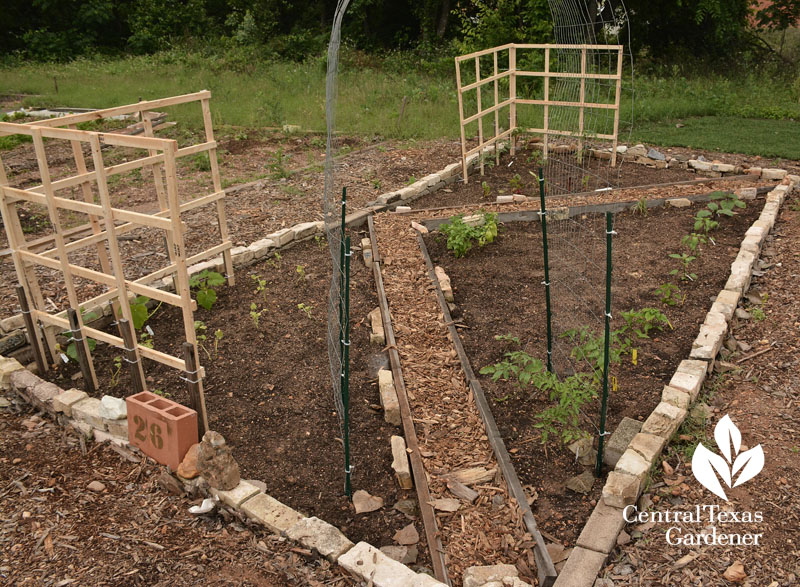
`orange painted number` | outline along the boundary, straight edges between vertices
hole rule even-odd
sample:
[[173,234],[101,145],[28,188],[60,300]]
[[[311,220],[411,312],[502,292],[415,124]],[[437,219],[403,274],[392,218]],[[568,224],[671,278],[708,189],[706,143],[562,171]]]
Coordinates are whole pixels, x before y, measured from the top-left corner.
[[134,435],[135,439],[141,442],[145,442],[147,439],[146,435],[144,431],[146,427],[146,422],[139,415],[135,415],[133,419],[136,429]]

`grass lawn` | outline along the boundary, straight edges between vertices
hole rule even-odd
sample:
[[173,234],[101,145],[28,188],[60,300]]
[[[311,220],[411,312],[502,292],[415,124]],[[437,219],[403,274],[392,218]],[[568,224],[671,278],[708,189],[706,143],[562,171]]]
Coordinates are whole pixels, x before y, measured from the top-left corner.
[[[635,123],[632,135],[634,140],[664,146],[677,146],[726,152],[733,152],[772,158],[781,158],[800,160],[800,121],[790,120],[756,119],[727,116],[705,116],[658,122]],[[678,123],[686,125],[680,128],[676,127]]]

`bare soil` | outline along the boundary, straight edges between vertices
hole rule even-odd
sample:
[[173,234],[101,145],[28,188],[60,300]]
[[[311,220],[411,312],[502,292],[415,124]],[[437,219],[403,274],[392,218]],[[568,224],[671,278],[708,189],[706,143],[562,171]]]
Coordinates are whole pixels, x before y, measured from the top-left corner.
[[[187,510],[195,501],[166,492],[158,481],[163,468],[131,455],[127,461],[107,445],[86,446],[59,426],[24,406],[0,409],[0,443],[4,448],[0,461],[0,580],[9,585],[248,585],[264,587],[291,585],[355,585],[354,581],[324,559],[320,559],[255,525],[245,524],[228,514],[194,517]],[[106,487],[97,493],[87,486],[96,480]]]
[[[243,478],[265,481],[268,494],[307,515],[314,515],[338,527],[353,541],[365,540],[378,547],[391,544],[393,533],[410,523],[406,516],[391,507],[400,499],[415,499],[414,491],[400,491],[393,477],[390,437],[402,431],[384,421],[377,389],[377,369],[386,360],[381,348],[369,343],[369,325],[365,317],[377,304],[371,272],[359,259],[352,262],[351,315],[350,428],[353,490],[363,489],[384,499],[385,506],[377,512],[356,515],[344,492],[344,461],[342,435],[331,389],[327,347],[327,299],[330,282],[330,255],[326,242],[310,240],[282,251],[280,259],[272,258],[237,272],[236,286],[216,288],[219,296],[211,311],[199,308],[194,319],[204,322],[206,339],[199,353],[207,374],[204,382],[210,427],[226,437],[242,470]],[[155,348],[180,357],[184,334],[180,313],[165,304],[147,323],[154,333]],[[131,390],[128,373],[122,372],[117,383],[111,379],[118,350],[101,344],[93,355],[102,393],[125,397]],[[185,405],[189,397],[177,371],[146,360],[145,367],[149,389],[166,393]],[[64,388],[81,384],[75,363],[63,365],[53,379]],[[257,327],[249,313],[253,302],[261,312]],[[265,290],[259,293],[252,274],[266,280]],[[223,336],[216,345],[214,333],[219,329]]]
[[[745,585],[796,585],[800,574],[800,519],[797,506],[800,472],[797,454],[800,449],[800,388],[798,384],[800,306],[795,291],[800,268],[800,218],[798,197],[794,196],[786,202],[763,251],[760,267],[764,275],[753,279],[749,298],[741,305],[757,318],[736,321],[732,341],[749,345],[723,354],[732,368],[723,366],[705,386],[700,399],[711,407],[707,420],[695,412],[679,432],[663,458],[669,467],[662,466],[645,497],[654,512],[693,510],[697,504],[716,505],[723,511],[762,512],[762,523],[716,524],[718,533],[763,534],[759,546],[712,546],[692,547],[667,544],[665,534],[672,525],[683,535],[708,531],[708,519],[699,524],[633,524],[626,529],[633,540],[617,549],[602,575],[611,578],[615,585],[655,586],[700,584],[711,586],[730,585],[723,573],[738,561],[743,565]],[[690,460],[698,441],[713,451],[718,451],[714,439],[714,426],[727,413],[742,433],[742,450],[761,444],[765,457],[764,469],[754,478],[733,490],[725,488],[729,501],[721,500],[702,487],[691,474]],[[755,310],[760,308],[764,313],[763,320]]]
[[[661,309],[674,327],[651,333],[651,338],[635,340],[637,364],[627,355],[610,371],[620,386],[609,395],[607,430],[613,430],[623,417],[643,420],[659,402],[662,390],[681,360],[688,357],[699,327],[715,296],[724,286],[746,230],[758,215],[762,202],[758,201],[733,218],[723,220],[713,235],[716,245],[701,246],[696,281],[678,283],[685,300],[680,306],[665,306],[653,290],[670,280],[669,272],[677,265],[666,254],[680,249],[681,237],[691,231],[699,204],[681,210],[667,207],[652,209],[646,217],[628,211],[615,216],[613,250],[612,331],[623,324],[621,312],[649,307]],[[425,237],[433,263],[442,266],[452,280],[457,308],[455,317],[463,327],[460,334],[474,371],[497,362],[513,346],[494,339],[495,335],[509,334],[520,338],[529,355],[546,360],[544,277],[540,223],[518,222],[502,225],[496,242],[469,252],[467,256],[456,260],[446,249],[444,239],[433,233]],[[540,527],[566,544],[572,546],[601,491],[602,483],[596,482],[591,493],[584,496],[565,489],[564,482],[584,469],[558,439],[543,444],[535,415],[551,405],[548,398],[532,389],[521,391],[504,381],[493,382],[490,376],[479,377],[523,485],[532,485],[538,493],[534,514]],[[599,400],[584,407],[583,429],[590,434],[599,419]],[[598,272],[599,281],[583,293],[596,299],[601,309],[604,298],[604,273]],[[589,324],[599,335],[602,322]],[[580,250],[581,242],[572,244]]]

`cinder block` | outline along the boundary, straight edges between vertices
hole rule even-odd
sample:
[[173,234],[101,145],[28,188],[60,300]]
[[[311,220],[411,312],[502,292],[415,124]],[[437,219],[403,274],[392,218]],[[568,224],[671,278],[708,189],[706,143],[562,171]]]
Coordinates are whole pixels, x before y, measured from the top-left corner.
[[610,467],[614,467],[627,449],[629,444],[635,435],[641,431],[642,423],[627,417],[624,417],[616,429],[607,441],[603,456],[603,461]]
[[394,560],[376,548],[365,542],[360,542],[339,558],[338,563],[341,567],[365,583],[379,587],[432,587],[445,585],[422,573],[418,574],[399,562]]
[[284,532],[303,519],[303,515],[266,494],[259,493],[254,496],[242,504],[241,508],[243,512],[251,518],[258,521],[277,534]]

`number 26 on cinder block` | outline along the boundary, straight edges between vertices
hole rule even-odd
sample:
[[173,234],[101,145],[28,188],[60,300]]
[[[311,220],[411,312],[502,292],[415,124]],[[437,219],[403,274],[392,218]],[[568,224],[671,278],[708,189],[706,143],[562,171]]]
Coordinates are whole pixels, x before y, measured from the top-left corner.
[[134,436],[137,441],[144,443],[149,442],[155,449],[159,450],[163,448],[163,443],[162,428],[160,424],[156,423],[150,423],[149,426],[147,421],[139,415],[134,415],[133,422],[135,427]]

